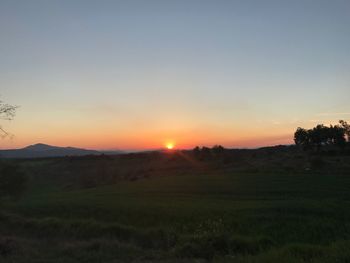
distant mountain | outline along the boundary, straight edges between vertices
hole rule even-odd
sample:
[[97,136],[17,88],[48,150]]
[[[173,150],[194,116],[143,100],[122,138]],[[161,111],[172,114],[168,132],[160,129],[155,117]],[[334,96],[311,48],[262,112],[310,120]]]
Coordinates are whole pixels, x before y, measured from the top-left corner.
[[7,158],[36,158],[51,157],[74,156],[95,155],[99,155],[103,153],[93,150],[89,150],[85,149],[69,147],[60,147],[43,144],[39,143],[40,144],[31,145],[27,147],[21,149],[5,150],[0,150],[0,157]]

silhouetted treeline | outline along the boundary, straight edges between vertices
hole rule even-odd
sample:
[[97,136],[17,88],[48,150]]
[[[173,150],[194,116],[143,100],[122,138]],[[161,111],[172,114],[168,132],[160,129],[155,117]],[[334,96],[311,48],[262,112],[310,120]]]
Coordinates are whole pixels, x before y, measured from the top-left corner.
[[317,126],[311,129],[306,129],[298,127],[294,135],[294,140],[296,145],[301,146],[305,150],[320,150],[321,147],[326,146],[336,146],[341,148],[345,146],[346,142],[350,140],[350,125],[346,121],[340,120],[338,125],[330,125],[329,127],[322,124],[317,125]]
[[226,149],[222,146],[220,145],[216,145],[211,148],[205,146],[200,148],[201,147],[197,146],[193,149],[193,153],[195,157],[199,160],[204,160],[202,161],[210,160],[214,157],[216,157],[223,156],[225,152]]

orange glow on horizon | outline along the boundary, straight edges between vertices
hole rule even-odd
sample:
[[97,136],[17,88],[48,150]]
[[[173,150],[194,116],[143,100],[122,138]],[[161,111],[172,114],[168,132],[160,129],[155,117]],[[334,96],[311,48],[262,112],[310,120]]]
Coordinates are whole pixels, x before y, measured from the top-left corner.
[[234,140],[232,134],[218,134],[206,132],[202,133],[198,132],[195,134],[191,132],[184,134],[179,133],[174,135],[176,140],[158,139],[163,136],[159,133],[148,132],[141,135],[137,133],[134,134],[130,133],[128,135],[122,134],[119,138],[113,134],[103,133],[88,133],[78,132],[77,135],[73,134],[47,134],[40,136],[36,134],[17,132],[16,136],[12,139],[7,139],[1,140],[0,149],[9,149],[20,148],[37,143],[42,143],[64,147],[69,146],[81,148],[101,150],[126,150],[133,149],[138,150],[159,149],[159,145],[163,145],[164,149],[171,150],[176,148],[185,149],[190,149],[196,146],[206,146],[210,147],[213,145],[220,144],[227,148],[258,147],[281,144],[292,144],[293,142],[290,133],[267,135],[269,134],[263,134],[256,136],[247,132],[243,135],[242,132],[234,134]]
[[262,125],[255,129],[247,126],[243,128],[237,127],[213,127],[181,128],[175,129],[155,128],[146,126],[141,129],[133,129],[125,128],[118,130],[115,128],[108,128],[109,123],[90,130],[85,125],[75,124],[73,134],[66,126],[56,125],[50,126],[38,125],[30,125],[17,119],[11,123],[6,123],[6,128],[16,135],[13,139],[8,139],[0,140],[0,149],[9,149],[20,148],[37,143],[43,143],[51,145],[64,147],[69,146],[80,148],[102,150],[149,150],[162,148],[170,150],[177,149],[191,149],[197,146],[206,146],[210,147],[217,144],[223,145],[225,148],[257,147],[281,144],[293,144],[292,135],[294,131],[294,127],[286,127],[272,130],[266,128],[266,125]]

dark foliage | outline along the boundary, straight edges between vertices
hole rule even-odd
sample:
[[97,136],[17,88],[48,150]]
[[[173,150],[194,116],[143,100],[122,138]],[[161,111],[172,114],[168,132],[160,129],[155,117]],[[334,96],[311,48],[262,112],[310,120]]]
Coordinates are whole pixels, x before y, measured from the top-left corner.
[[201,148],[198,146],[195,147],[192,152],[195,158],[202,161],[208,161],[213,159],[217,159],[224,156],[226,150],[223,146],[219,145],[216,145],[211,148],[205,146]]
[[20,169],[18,165],[10,164],[5,163],[7,164],[1,164],[0,167],[0,198],[3,197],[9,197],[14,199],[18,199],[22,194],[24,192],[27,180],[26,176],[25,175]]
[[350,142],[350,126],[346,121],[342,120],[339,121],[339,122],[341,126],[344,130],[347,138],[347,141]]
[[6,257],[16,252],[18,246],[15,240],[10,238],[0,238],[0,256],[5,257]]
[[307,130],[303,128],[298,127],[294,135],[294,140],[296,145],[301,146],[305,150],[315,149],[319,151],[323,146],[334,146],[341,147],[345,146],[346,140],[346,136],[349,131],[347,129],[349,128],[347,123],[343,121],[340,121],[340,125],[336,125],[324,126],[322,123],[313,128]]

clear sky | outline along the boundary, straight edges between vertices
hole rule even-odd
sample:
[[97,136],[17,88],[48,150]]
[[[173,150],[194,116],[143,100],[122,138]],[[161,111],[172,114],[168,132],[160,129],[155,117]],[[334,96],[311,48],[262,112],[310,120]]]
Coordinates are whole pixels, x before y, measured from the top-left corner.
[[215,0],[137,1],[41,0],[0,0],[0,95],[2,100],[20,106],[15,121],[1,123],[16,136],[11,140],[0,140],[0,148],[15,148],[39,142],[63,146],[73,146],[102,149],[135,149],[158,148],[171,141],[178,147],[219,144],[229,147],[247,147],[291,143],[294,130],[299,126],[308,128],[318,123],[330,124],[340,119],[350,120],[350,0],[276,0],[236,1]]

